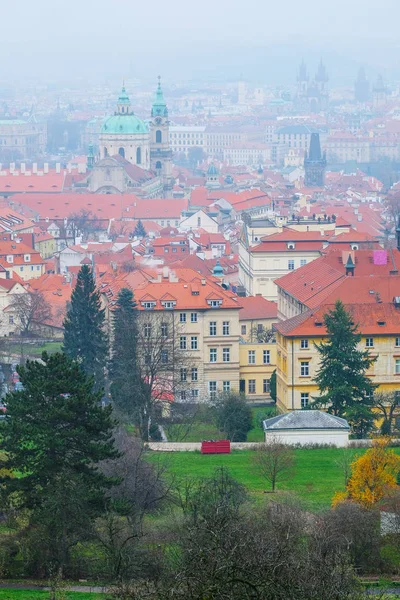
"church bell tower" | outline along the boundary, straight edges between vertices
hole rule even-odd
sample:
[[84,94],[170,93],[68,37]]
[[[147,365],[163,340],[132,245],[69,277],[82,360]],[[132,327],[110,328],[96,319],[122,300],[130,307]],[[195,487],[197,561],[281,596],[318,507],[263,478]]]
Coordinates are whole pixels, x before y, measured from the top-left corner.
[[160,76],[159,79],[154,101],[152,106],[150,126],[151,134],[150,148],[151,168],[163,179],[164,196],[168,197],[173,187],[172,166],[172,152],[170,148],[169,135],[169,127],[168,110],[163,95],[161,87]]

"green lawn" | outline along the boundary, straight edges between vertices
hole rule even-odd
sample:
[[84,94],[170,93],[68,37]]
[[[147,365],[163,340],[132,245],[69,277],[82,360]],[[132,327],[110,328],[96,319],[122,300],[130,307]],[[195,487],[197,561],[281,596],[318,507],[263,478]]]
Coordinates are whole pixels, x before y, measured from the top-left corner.
[[[182,425],[170,424],[163,426],[169,442],[179,441],[184,442],[200,442],[204,440],[221,439],[225,437],[223,433],[219,431],[215,424],[211,423],[196,423],[196,422],[186,428]],[[258,442],[263,441],[264,437],[260,422],[262,418],[267,418],[276,414],[275,407],[252,407],[253,421],[254,428],[249,432],[247,440],[250,442]]]
[[[23,343],[22,345],[23,355],[28,356],[40,357],[43,351],[45,351],[50,354],[60,351],[62,343],[61,341],[56,341],[52,342],[49,342],[41,345],[32,343]],[[21,355],[21,344],[15,342],[11,342],[5,349],[1,351],[1,354],[9,355],[10,354]]]
[[[294,493],[312,509],[319,509],[328,508],[335,492],[344,489],[344,476],[340,467],[335,464],[344,450],[333,448],[326,449],[295,449],[296,465],[292,478],[278,485],[278,490],[286,490]],[[198,452],[184,452],[162,453],[154,452],[149,455],[149,459],[166,461],[167,470],[179,478],[190,477],[209,477],[217,466],[224,466],[228,468],[232,476],[247,487],[254,498],[264,498],[264,491],[269,489],[269,484],[260,477],[253,467],[251,459],[254,454],[252,451],[234,451],[228,455],[202,455]],[[356,452],[362,453],[363,449]],[[395,451],[400,453],[399,448]]]
[[[0,589],[0,600],[49,600],[49,591],[35,591],[11,589]],[[107,597],[103,594],[99,594],[87,592],[66,592],[65,597],[69,600],[102,600]]]

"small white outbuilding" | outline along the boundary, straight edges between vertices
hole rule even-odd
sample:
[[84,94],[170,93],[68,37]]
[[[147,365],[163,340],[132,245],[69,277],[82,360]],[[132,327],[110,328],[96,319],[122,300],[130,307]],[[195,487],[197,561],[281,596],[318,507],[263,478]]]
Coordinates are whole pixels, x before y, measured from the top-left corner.
[[263,426],[266,442],[271,440],[272,438],[277,439],[283,443],[293,445],[298,444],[302,445],[315,444],[330,444],[340,447],[344,447],[348,445],[349,439],[350,427],[348,423],[345,419],[317,410],[297,410],[280,415],[263,421]]

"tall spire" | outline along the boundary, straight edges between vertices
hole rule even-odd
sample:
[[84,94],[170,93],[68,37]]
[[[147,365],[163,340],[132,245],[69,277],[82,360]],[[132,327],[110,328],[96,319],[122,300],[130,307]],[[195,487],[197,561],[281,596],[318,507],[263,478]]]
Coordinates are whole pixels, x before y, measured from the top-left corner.
[[158,76],[158,83],[154,101],[152,107],[151,116],[154,117],[159,116],[168,117],[168,110],[164,99],[162,90],[161,85],[161,76]]

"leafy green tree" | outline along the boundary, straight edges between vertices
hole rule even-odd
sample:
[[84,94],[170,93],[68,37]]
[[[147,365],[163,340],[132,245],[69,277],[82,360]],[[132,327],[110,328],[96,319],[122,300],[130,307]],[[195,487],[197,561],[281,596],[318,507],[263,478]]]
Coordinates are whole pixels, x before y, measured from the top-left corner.
[[216,423],[218,427],[226,436],[231,442],[239,442],[246,441],[248,432],[253,428],[252,410],[248,405],[244,396],[236,393],[229,393],[218,398],[215,405],[216,411]]
[[142,395],[142,389],[143,385],[138,364],[138,312],[133,293],[130,289],[124,288],[119,292],[113,316],[113,326],[112,355],[110,364],[111,394],[115,405],[120,412],[137,422],[140,402]]
[[77,543],[88,536],[95,519],[104,511],[107,490],[115,482],[99,470],[98,466],[102,461],[115,459],[118,455],[114,447],[112,409],[101,407],[101,392],[93,392],[93,380],[85,374],[77,363],[61,353],[50,356],[43,352],[42,362],[28,361],[25,367],[18,368],[24,390],[8,394],[5,400],[7,411],[2,430],[3,448],[7,456],[7,469],[13,473],[18,472],[19,476],[14,478],[3,474],[1,480],[6,496],[12,499],[13,505],[29,511],[28,533],[34,532],[42,542],[39,553],[47,570],[53,568],[64,570],[69,565],[71,549]]
[[320,366],[315,380],[320,390],[320,395],[313,404],[316,408],[324,405],[331,414],[346,418],[358,428],[358,433],[364,434],[372,422],[373,391],[376,386],[369,379],[366,372],[375,359],[370,356],[368,350],[360,350],[358,346],[361,340],[361,335],[358,331],[358,327],[353,323],[351,314],[347,311],[341,301],[337,301],[333,310],[329,310],[324,316],[324,322],[327,332],[327,340],[316,345],[320,359]]
[[86,374],[93,377],[96,389],[101,389],[104,385],[104,372],[107,360],[108,348],[108,339],[104,328],[105,320],[105,311],[101,307],[100,295],[96,288],[92,271],[88,265],[83,265],[79,272],[76,285],[72,294],[71,303],[64,321],[64,342],[63,349],[66,354],[81,365]]
[[141,220],[139,219],[135,227],[134,232],[134,236],[139,237],[137,238],[142,238],[146,236],[146,231]]
[[276,369],[275,369],[272,374],[270,380],[270,393],[271,399],[275,402],[276,402],[277,392],[276,373]]

